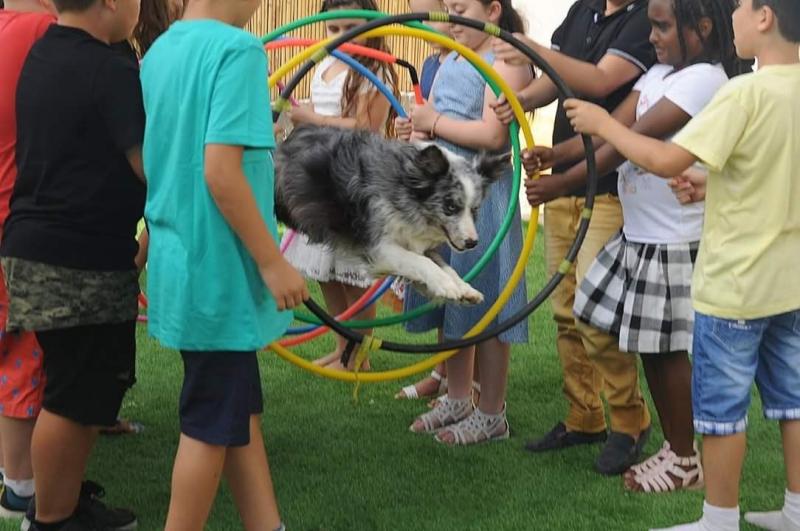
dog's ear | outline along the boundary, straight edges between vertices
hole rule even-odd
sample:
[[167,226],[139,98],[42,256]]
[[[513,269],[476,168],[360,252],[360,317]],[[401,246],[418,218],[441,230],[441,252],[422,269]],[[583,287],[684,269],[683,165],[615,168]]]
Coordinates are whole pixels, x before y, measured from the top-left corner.
[[430,145],[418,152],[416,159],[417,165],[428,175],[432,177],[440,177],[445,175],[449,172],[450,165],[445,155],[439,147],[435,145]]
[[447,174],[449,170],[449,162],[440,148],[434,145],[430,145],[416,152],[413,163],[413,169],[407,172],[404,180],[407,185],[413,189],[421,191],[431,189],[435,185],[436,181]]
[[484,186],[488,186],[501,178],[505,174],[509,167],[511,155],[510,152],[499,154],[491,154],[484,151],[481,151],[475,160],[475,169],[481,175]]

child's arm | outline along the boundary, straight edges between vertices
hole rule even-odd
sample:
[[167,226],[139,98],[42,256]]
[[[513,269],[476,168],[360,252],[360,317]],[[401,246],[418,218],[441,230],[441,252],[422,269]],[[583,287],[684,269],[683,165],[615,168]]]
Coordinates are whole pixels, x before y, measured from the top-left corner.
[[[558,89],[549,77],[543,76],[533,80],[526,86],[516,93],[517,98],[525,111],[532,111],[548,105],[557,99],[558,95]],[[508,125],[514,120],[515,116],[505,95],[501,95],[496,101],[492,103],[492,108],[498,118],[504,125]]]
[[312,104],[305,103],[286,111],[294,125],[307,124],[311,124],[322,127],[331,127],[348,128],[352,129],[357,127],[357,120],[352,118],[325,116],[315,112]]
[[[629,98],[615,112],[614,116],[621,124],[642,135],[652,138],[663,138],[671,136],[681,129],[692,118],[689,114],[670,100],[663,98],[637,121],[635,119],[635,101],[633,107],[620,113],[620,108],[627,105]],[[586,183],[588,176],[588,166],[584,160],[561,175],[555,175],[526,183],[526,190],[529,201],[534,206],[554,199]],[[611,144],[605,143],[596,151],[597,172],[599,176],[607,175],[626,160]],[[638,100],[638,92],[635,91],[633,100]],[[632,111],[632,115],[627,114]]]
[[[514,35],[533,49],[548,63],[552,66],[570,88],[590,98],[602,98],[607,96],[624,85],[636,79],[643,73],[642,69],[631,61],[613,54],[607,54],[596,64],[576,59],[565,54],[541,45],[520,33]],[[530,60],[510,44],[496,38],[494,45],[494,50],[496,57],[512,64],[529,64]]]
[[355,117],[338,117],[324,116],[315,112],[312,104],[305,104],[288,111],[294,124],[309,123],[319,126],[323,126],[354,129],[358,128],[379,131],[384,127],[390,107],[389,101],[378,91],[371,90],[360,93],[356,97],[356,107]]
[[261,216],[251,189],[242,170],[243,147],[218,144],[207,144],[205,150],[205,178],[209,191],[222,215],[245,246],[257,265],[264,281],[275,299],[279,310],[296,307],[310,296],[303,278],[282,256],[278,247],[268,230],[265,221]]
[[146,179],[144,174],[142,154],[141,145],[137,145],[126,152],[126,156],[132,169],[138,178],[142,181],[146,183]]
[[664,178],[671,178],[680,174],[696,162],[697,157],[685,149],[673,143],[650,138],[629,129],[614,119],[603,109],[596,105],[576,99],[569,99],[564,104],[575,132],[599,136],[607,141],[626,159],[649,172]]
[[141,272],[144,268],[147,262],[149,246],[149,233],[146,227],[141,232],[137,238],[139,247],[135,257],[134,262],[138,271]]
[[706,196],[706,185],[708,174],[706,170],[693,167],[688,169],[680,175],[671,179],[668,184],[681,204],[686,204],[703,201]]
[[[424,105],[417,105],[412,114],[412,122],[415,130],[429,134],[433,137],[440,137],[454,144],[473,149],[500,150],[508,143],[508,130],[498,119],[491,107],[497,98],[487,85],[484,100],[484,107],[481,119],[467,121],[446,117],[435,111],[430,101]],[[518,90],[526,85],[531,79],[531,73],[529,68],[511,66],[501,61],[496,61],[494,67],[497,72],[509,85],[513,90]]]
[[[577,135],[550,148],[538,148],[523,151],[523,164],[528,175],[557,166],[583,161],[585,157],[585,149],[582,136]],[[612,116],[627,126],[632,126],[636,121],[636,110],[640,92],[632,91],[614,111]],[[598,157],[600,148],[605,145],[605,140],[595,136],[592,141]]]

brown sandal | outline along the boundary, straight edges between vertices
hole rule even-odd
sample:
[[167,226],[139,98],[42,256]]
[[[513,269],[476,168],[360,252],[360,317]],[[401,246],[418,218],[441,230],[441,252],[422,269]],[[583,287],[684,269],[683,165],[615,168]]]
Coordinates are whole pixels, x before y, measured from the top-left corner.
[[99,429],[100,434],[112,436],[116,435],[139,434],[144,431],[144,426],[140,423],[134,421],[130,421],[126,419],[118,419],[116,423],[112,426]]

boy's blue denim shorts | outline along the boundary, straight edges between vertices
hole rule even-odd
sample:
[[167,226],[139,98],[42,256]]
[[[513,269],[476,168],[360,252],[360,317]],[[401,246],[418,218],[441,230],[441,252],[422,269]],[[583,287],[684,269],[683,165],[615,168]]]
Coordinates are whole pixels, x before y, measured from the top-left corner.
[[742,321],[717,318],[696,312],[693,345],[693,360],[692,396],[695,430],[699,433],[713,435],[729,435],[745,431],[752,385],[755,381],[761,396],[765,418],[773,420],[800,420],[800,310],[790,312],[760,319]]

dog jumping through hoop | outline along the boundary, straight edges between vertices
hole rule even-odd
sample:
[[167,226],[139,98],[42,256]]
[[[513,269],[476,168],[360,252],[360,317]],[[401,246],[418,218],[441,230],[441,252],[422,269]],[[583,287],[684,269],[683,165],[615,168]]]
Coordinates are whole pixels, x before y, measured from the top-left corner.
[[327,245],[336,252],[365,264],[370,273],[376,276],[389,274],[404,277],[431,298],[475,305],[483,301],[483,295],[463,280],[435,250],[445,242],[461,253],[478,245],[475,217],[489,186],[503,176],[510,162],[510,154],[482,154],[471,161],[430,143],[389,140],[369,131],[307,126],[300,126],[280,145],[275,154],[275,197],[277,218],[291,228],[305,233],[311,242]]

